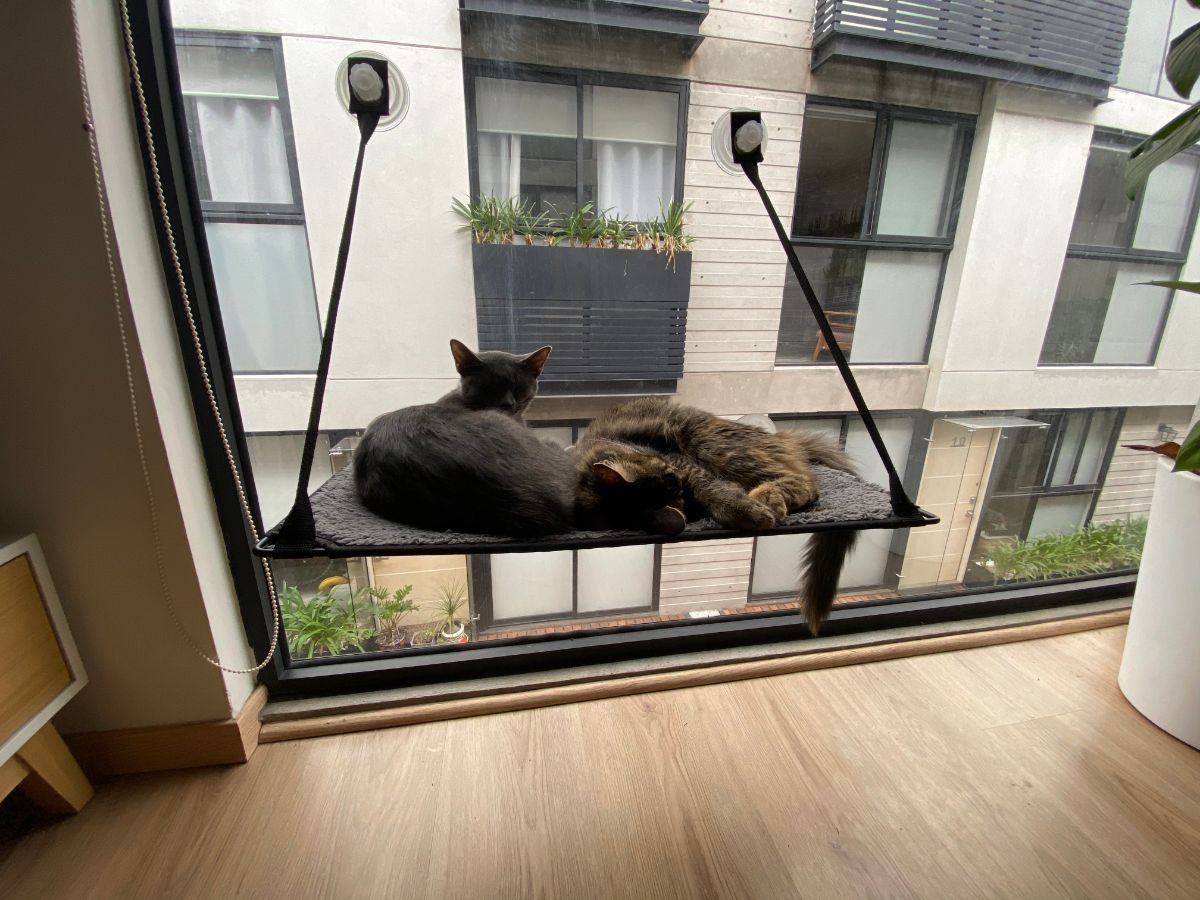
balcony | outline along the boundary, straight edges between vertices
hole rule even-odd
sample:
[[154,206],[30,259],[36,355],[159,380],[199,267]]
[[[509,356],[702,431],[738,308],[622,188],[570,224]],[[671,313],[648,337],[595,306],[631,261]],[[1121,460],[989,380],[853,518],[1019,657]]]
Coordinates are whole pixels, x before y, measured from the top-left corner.
[[516,19],[549,24],[564,23],[614,30],[618,32],[639,32],[652,35],[677,45],[684,57],[690,57],[703,40],[699,27],[709,12],[709,0],[590,0],[584,4],[577,0],[459,0],[464,22],[479,21],[485,28]]
[[997,79],[1103,99],[1117,78],[1130,6],[1129,0],[818,0],[814,24],[812,69],[816,70],[828,61],[838,58],[883,61]]

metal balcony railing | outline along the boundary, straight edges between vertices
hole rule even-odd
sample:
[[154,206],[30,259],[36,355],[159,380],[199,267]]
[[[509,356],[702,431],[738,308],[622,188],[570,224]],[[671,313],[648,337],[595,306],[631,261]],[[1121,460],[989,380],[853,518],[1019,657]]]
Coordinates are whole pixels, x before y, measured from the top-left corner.
[[976,75],[1078,93],[1101,99],[1118,74],[1131,0],[818,0],[814,22],[813,69],[834,58],[857,58],[900,63]]

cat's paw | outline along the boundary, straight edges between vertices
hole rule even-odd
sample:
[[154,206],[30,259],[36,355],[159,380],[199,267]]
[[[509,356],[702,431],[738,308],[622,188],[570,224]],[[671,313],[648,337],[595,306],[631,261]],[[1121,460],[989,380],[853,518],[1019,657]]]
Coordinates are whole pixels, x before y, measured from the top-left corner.
[[774,515],[776,522],[785,518],[788,514],[788,498],[785,492],[775,485],[770,483],[763,483],[748,492],[750,497],[768,507]]
[[730,504],[718,512],[714,510],[713,515],[717,522],[724,526],[741,530],[764,530],[774,527],[777,521],[777,517],[770,507],[759,501],[747,496],[745,500]]

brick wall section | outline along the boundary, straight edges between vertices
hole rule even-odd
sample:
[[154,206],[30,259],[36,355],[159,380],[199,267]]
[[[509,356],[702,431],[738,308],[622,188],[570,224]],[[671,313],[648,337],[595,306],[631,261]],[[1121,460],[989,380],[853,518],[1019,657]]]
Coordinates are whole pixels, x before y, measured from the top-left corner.
[[1130,443],[1155,444],[1160,442],[1156,431],[1161,422],[1179,431],[1178,441],[1186,434],[1192,411],[1189,407],[1146,407],[1130,409],[1127,413],[1120,434],[1119,442],[1108,471],[1092,521],[1097,524],[1129,518],[1143,518],[1149,513],[1155,475],[1154,468],[1157,457],[1152,454],[1124,449],[1121,445]]

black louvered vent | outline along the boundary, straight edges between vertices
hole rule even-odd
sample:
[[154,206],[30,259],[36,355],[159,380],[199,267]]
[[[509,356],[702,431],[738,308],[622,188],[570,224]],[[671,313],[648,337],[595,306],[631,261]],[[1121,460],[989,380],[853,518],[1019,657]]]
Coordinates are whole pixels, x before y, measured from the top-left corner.
[[672,265],[665,256],[651,251],[478,244],[473,246],[475,292],[480,349],[525,353],[547,344],[555,347],[542,377],[542,393],[635,393],[671,391],[682,375],[692,254],[677,254]]

